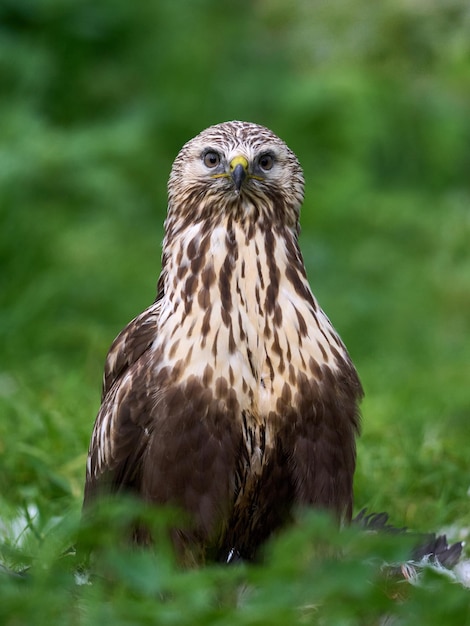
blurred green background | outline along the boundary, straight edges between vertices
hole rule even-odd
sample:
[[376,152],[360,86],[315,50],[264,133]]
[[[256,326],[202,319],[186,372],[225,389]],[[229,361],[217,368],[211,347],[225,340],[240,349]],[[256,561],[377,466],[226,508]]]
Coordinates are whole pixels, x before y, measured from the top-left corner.
[[250,120],[269,126],[297,153],[307,180],[301,240],[312,288],[350,350],[366,390],[356,480],[356,505],[389,510],[394,522],[425,530],[451,527],[455,537],[470,526],[469,496],[470,400],[470,13],[468,1],[267,0],[227,2],[158,0],[0,0],[0,505],[4,521],[33,503],[44,525],[54,516],[80,506],[87,447],[99,401],[101,375],[106,352],[117,331],[154,299],[166,205],[166,183],[172,162],[182,144],[208,125],[230,119]]

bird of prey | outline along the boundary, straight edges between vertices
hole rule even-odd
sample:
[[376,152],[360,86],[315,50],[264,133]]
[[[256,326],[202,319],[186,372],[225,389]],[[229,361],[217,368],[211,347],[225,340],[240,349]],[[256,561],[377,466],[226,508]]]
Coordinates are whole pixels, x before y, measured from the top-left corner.
[[[114,341],[106,359],[101,407],[95,423],[88,454],[84,507],[104,493],[130,492],[155,505],[171,504],[185,511],[185,522],[173,532],[175,547],[183,561],[253,559],[259,547],[302,506],[328,510],[341,522],[351,520],[356,436],[359,429],[358,403],[362,395],[361,385],[346,348],[312,293],[299,246],[299,214],[304,192],[303,171],[294,153],[271,130],[253,123],[234,121],[211,126],[184,145],[173,164],[168,186],[169,201],[156,301],[127,325]],[[135,540],[148,542],[144,531]]]

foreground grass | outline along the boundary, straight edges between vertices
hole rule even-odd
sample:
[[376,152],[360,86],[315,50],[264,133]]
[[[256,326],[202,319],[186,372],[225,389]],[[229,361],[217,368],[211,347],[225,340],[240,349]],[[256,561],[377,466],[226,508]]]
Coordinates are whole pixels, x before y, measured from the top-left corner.
[[[329,519],[316,515],[303,516],[295,527],[281,535],[268,546],[263,562],[256,565],[214,565],[182,572],[174,562],[165,536],[170,517],[154,514],[134,504],[120,502],[101,512],[96,520],[78,533],[78,515],[71,513],[44,525],[39,518],[31,520],[20,547],[4,543],[1,550],[2,556],[15,569],[27,567],[21,578],[0,572],[0,618],[2,624],[78,624],[112,623],[118,626],[132,624],[201,624],[235,625],[336,624],[353,625],[389,623],[395,624],[470,624],[469,592],[440,571],[426,570],[415,585],[388,575],[382,564],[402,562],[410,548],[410,542],[395,536],[374,536],[355,530],[337,532]],[[156,550],[135,550],[122,543],[122,531],[136,515],[147,520],[158,538]],[[68,550],[78,534],[80,545],[94,549],[92,564],[85,570],[76,554]]]

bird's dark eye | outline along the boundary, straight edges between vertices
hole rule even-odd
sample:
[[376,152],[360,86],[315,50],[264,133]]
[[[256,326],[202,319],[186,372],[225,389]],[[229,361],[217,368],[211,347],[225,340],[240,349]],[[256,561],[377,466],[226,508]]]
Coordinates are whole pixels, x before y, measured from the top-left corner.
[[210,168],[214,168],[218,166],[220,162],[220,156],[217,152],[213,151],[208,151],[204,153],[203,157],[203,161],[206,167]]
[[272,154],[268,153],[267,153],[260,156],[258,161],[259,165],[263,170],[267,171],[271,170],[274,164],[274,158]]

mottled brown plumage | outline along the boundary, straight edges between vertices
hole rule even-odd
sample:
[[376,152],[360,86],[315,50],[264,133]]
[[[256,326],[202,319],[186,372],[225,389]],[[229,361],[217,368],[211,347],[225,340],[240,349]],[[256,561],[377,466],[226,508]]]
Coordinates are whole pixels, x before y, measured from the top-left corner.
[[281,140],[265,127],[243,122],[227,122],[206,129],[182,148],[174,163],[169,182],[169,202],[157,299],[154,304],[131,322],[113,342],[106,361],[102,402],[90,444],[85,491],[85,506],[100,493],[131,490],[150,503],[176,505],[186,511],[191,522],[175,532],[175,543],[183,555],[230,560],[235,554],[250,560],[262,542],[290,518],[294,506],[314,506],[332,511],[340,521],[351,519],[356,437],[359,419],[357,405],[363,391],[344,345],[312,295],[298,243],[300,206],[303,200],[303,176],[297,158]]

